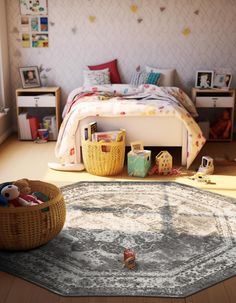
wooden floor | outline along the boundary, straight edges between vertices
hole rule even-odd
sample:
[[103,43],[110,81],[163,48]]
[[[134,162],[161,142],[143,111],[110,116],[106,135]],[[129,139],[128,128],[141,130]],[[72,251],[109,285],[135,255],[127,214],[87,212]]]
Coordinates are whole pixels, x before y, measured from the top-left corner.
[[[184,299],[162,298],[128,297],[76,297],[72,298],[59,296],[48,291],[33,284],[0,271],[0,303],[77,303],[116,303],[120,302],[125,303],[186,303],[236,303],[236,277],[227,280]],[[125,168],[123,173],[115,178],[105,178],[93,176],[85,172],[59,172],[48,169],[47,164],[49,162],[55,161],[54,152],[55,142],[49,142],[45,144],[36,144],[32,142],[20,142],[13,136],[3,143],[0,147],[0,182],[15,180],[24,177],[31,179],[35,179],[42,180],[53,183],[59,186],[65,185],[84,180],[134,180],[136,179],[128,177]],[[194,169],[200,164],[200,159],[201,155],[209,155],[213,157],[226,157],[232,159],[236,157],[236,142],[231,143],[207,143],[201,153],[192,166],[190,171],[183,170],[182,176],[173,178],[165,177],[160,178],[156,176],[141,179],[146,181],[159,180],[171,180],[195,186],[236,198],[236,163],[230,162],[225,166],[220,165],[215,167],[215,172],[211,179],[217,184],[213,185],[206,185],[189,180],[188,176],[194,173]],[[176,151],[176,155],[180,154]]]

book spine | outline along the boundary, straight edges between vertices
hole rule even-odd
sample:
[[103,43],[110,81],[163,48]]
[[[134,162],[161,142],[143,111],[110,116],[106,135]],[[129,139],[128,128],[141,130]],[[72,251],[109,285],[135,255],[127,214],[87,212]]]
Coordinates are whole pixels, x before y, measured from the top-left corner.
[[31,135],[33,140],[37,139],[38,136],[39,122],[37,118],[38,117],[30,117],[29,120],[31,132]]
[[88,129],[88,140],[92,141],[93,134],[97,131],[97,122],[91,122],[90,124],[89,122]]
[[87,127],[85,128],[84,129],[84,140],[88,140],[88,127]]

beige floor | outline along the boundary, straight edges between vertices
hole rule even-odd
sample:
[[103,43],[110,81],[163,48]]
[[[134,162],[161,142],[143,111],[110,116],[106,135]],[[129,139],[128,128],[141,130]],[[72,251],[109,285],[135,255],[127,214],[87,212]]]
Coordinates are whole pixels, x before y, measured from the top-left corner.
[[[18,141],[16,136],[10,136],[0,147],[0,182],[19,179],[25,177],[30,179],[41,180],[53,183],[59,186],[65,185],[84,180],[102,180],[106,181],[113,180],[139,180],[143,181],[162,180],[171,180],[199,187],[229,196],[236,197],[236,162],[230,161],[223,165],[221,164],[216,164],[214,175],[211,176],[211,180],[217,184],[209,185],[190,180],[188,177],[193,174],[195,169],[199,166],[202,155],[207,155],[218,158],[234,159],[236,156],[236,142],[226,143],[218,143],[212,142],[206,144],[200,154],[194,162],[189,171],[182,169],[182,175],[178,177],[162,177],[156,176],[144,178],[135,178],[127,176],[126,167],[121,174],[115,177],[102,177],[94,176],[85,172],[63,172],[52,170],[48,168],[48,162],[57,161],[54,154],[55,142],[48,142],[44,144],[37,144],[32,142]],[[178,163],[179,151],[174,151],[174,163]]]
[[[159,303],[231,303],[236,302],[236,277],[229,279],[186,298],[181,299],[167,298],[124,297],[72,297],[61,297],[35,285],[0,271],[0,303],[17,303],[21,302],[36,303],[50,302],[61,303],[100,303],[104,302],[115,303]],[[128,177],[125,168],[121,175],[115,178],[102,178],[91,175],[85,172],[59,172],[48,169],[47,162],[55,161],[54,152],[55,142],[49,142],[45,144],[38,145],[32,142],[23,142],[17,141],[16,137],[12,136],[0,146],[0,182],[18,179],[24,177],[31,179],[38,179],[48,181],[60,186],[84,180],[136,180],[136,179]],[[236,156],[236,142],[232,143],[208,143],[194,163],[191,171],[184,171],[182,176],[176,178],[176,181],[200,187],[233,197],[236,197],[236,162],[227,163],[227,166],[216,166],[215,173],[211,178],[217,184],[213,185],[204,185],[188,179],[188,175],[193,174],[195,169],[199,166],[201,155],[209,155],[213,157],[226,157],[232,159]],[[151,178],[139,179],[138,180],[172,180],[175,178],[156,177]],[[177,160],[174,154],[174,161],[178,162]]]

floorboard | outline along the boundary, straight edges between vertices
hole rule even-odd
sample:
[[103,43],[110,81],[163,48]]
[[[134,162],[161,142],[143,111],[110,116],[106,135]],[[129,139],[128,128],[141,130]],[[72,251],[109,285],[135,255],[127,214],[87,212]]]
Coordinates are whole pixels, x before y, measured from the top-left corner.
[[12,287],[12,282],[13,284],[14,277],[5,273],[1,272],[0,273],[0,303],[4,303],[5,302],[8,295]]

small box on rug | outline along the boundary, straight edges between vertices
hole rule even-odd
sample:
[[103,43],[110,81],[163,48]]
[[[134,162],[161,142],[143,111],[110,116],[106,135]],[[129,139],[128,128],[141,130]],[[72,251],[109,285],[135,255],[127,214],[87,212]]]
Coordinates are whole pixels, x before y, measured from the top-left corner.
[[127,162],[128,170],[128,174],[131,176],[142,177],[146,177],[151,165],[151,151],[147,150],[142,150],[138,151],[134,151],[136,152],[131,151],[128,153]]

